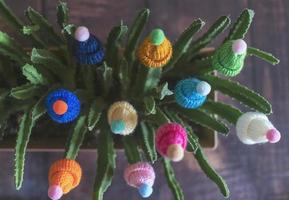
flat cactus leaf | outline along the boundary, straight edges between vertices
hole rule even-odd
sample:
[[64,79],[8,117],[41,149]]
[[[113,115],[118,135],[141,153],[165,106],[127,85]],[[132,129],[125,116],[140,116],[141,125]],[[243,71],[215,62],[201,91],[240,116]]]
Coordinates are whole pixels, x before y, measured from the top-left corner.
[[243,113],[237,108],[230,105],[219,102],[208,100],[200,109],[208,112],[212,114],[215,114],[233,124],[237,124],[236,123],[238,119]]
[[149,115],[151,114],[155,114],[156,112],[156,103],[153,97],[151,96],[147,96],[149,97],[145,97],[144,100],[144,106],[145,114]]
[[148,160],[152,163],[156,162],[158,157],[155,146],[155,131],[153,127],[146,123],[142,122],[140,124],[141,140],[144,153],[146,156],[147,160]]
[[108,65],[109,66],[116,69],[117,71],[117,67],[119,60],[119,50],[121,47],[121,43],[123,40],[128,30],[128,27],[124,25],[121,24],[121,25],[112,28],[112,29],[109,34],[107,41],[105,59]]
[[166,71],[170,70],[174,65],[181,57],[183,55],[186,53],[192,41],[194,35],[201,30],[205,23],[200,19],[196,19],[198,20],[193,21],[190,26],[185,29],[185,30],[180,36],[176,42],[173,47],[173,55],[166,67],[165,70]]
[[163,163],[165,174],[167,181],[168,184],[170,188],[172,193],[173,193],[175,200],[184,200],[184,195],[179,183],[177,181],[175,177],[174,171],[170,162],[170,161],[164,158],[163,161]]
[[244,39],[245,36],[250,27],[251,24],[253,20],[254,15],[254,11],[250,9],[245,9],[238,18],[231,29],[225,41],[230,40]]
[[[25,155],[27,147],[32,130],[33,127],[38,119],[39,118],[44,114],[43,111],[40,115],[40,113],[32,112],[34,108],[33,107],[30,109],[26,110],[26,111],[22,117],[17,135],[16,145],[15,150],[15,173],[14,171],[16,189],[18,190],[21,188],[23,181],[24,170],[25,160]],[[33,115],[36,114],[38,115]]]
[[8,56],[13,60],[14,60],[20,64],[21,65],[23,65],[30,60],[28,56],[23,49],[13,38],[9,36],[5,33],[0,31],[0,53],[4,55]]
[[115,168],[116,168],[116,163],[115,161],[116,157],[116,153],[114,149],[114,145],[112,135],[109,130],[109,128],[104,121],[103,119],[102,121],[101,132],[100,132],[98,141],[102,141],[98,143],[98,153],[97,166],[96,177],[94,187],[94,192],[93,199],[96,200],[103,200],[103,196],[105,192],[111,184]]
[[277,58],[273,55],[272,54],[261,50],[256,48],[250,47],[247,50],[247,55],[251,56],[255,56],[273,65],[275,65],[279,63],[280,62],[278,58]]
[[36,96],[41,96],[43,88],[40,86],[28,83],[23,85],[22,85],[11,89],[10,94],[13,97],[17,99],[22,100],[30,99]]
[[228,127],[222,122],[216,119],[212,116],[203,111],[191,109],[185,109],[178,106],[174,106],[174,108],[172,108],[182,116],[195,123],[200,125],[211,129],[223,134],[223,135],[227,135],[229,131]]
[[22,29],[22,33],[25,35],[31,35],[36,32],[39,31],[40,28],[39,25],[34,25],[30,26],[23,26]]
[[42,49],[33,48],[31,52],[31,58],[30,58],[33,63],[37,64],[41,64],[47,67],[47,68],[51,68],[53,71],[57,72],[57,67],[58,68],[61,68],[59,69],[58,70],[62,70],[65,69],[64,63],[55,55],[48,50]]
[[168,82],[166,82],[157,87],[155,93],[153,95],[160,100],[163,100],[166,96],[170,96],[174,94],[173,91],[170,90],[168,86]]
[[207,176],[210,179],[214,182],[215,182],[218,187],[225,198],[229,198],[230,194],[230,192],[227,185],[225,181],[210,165],[207,160],[200,146],[199,146],[194,155],[199,165],[203,171]]
[[270,103],[263,97],[259,94],[253,91],[242,85],[241,85],[237,82],[208,75],[204,75],[199,77],[201,78],[201,79],[206,81],[212,86],[213,90],[217,90],[233,98],[247,106],[263,113],[268,114],[272,113],[272,108]]
[[31,133],[33,125],[33,123],[30,110],[29,110],[24,113],[24,114],[21,120],[17,137],[16,145],[15,150],[15,177],[15,181],[16,189],[18,190],[22,187],[24,171],[25,159],[25,155],[27,146]]
[[62,29],[68,24],[69,18],[69,9],[68,11],[67,3],[65,2],[60,1],[57,7],[57,20],[58,24]]
[[89,131],[92,131],[96,126],[100,119],[102,112],[103,106],[104,108],[104,104],[103,100],[99,99],[97,99],[93,101],[90,107],[88,116],[87,121],[87,126]]
[[45,85],[49,82],[48,81],[34,66],[29,64],[25,64],[22,68],[22,72],[23,74],[26,78],[26,79],[30,81],[30,83],[37,85]]
[[124,147],[126,158],[127,156],[128,163],[132,164],[137,162],[141,161],[141,158],[137,142],[133,135],[127,135],[129,136],[125,136],[122,138],[122,142]]
[[149,68],[144,66],[140,66],[138,73],[137,72],[135,83],[132,88],[133,92],[134,95],[139,97],[140,98],[145,94],[152,92],[153,92],[153,88],[154,89],[157,87],[161,77],[161,73],[162,69],[158,68]]
[[108,66],[106,62],[102,62],[104,63],[97,69],[100,73],[100,75],[101,83],[104,95],[107,95],[109,92],[110,88],[112,84],[112,80],[113,76],[112,78],[113,69],[112,68]]
[[59,35],[57,35],[53,28],[53,26],[38,12],[32,8],[30,7],[27,8],[26,14],[29,20],[33,25],[37,25],[40,27],[40,31],[44,32],[48,40],[54,45],[59,46],[64,43],[62,39]]
[[152,115],[148,115],[145,119],[146,120],[153,124],[157,125],[158,126],[162,125],[163,124],[169,123],[170,121],[169,117],[167,116],[161,108],[157,106],[156,109],[156,114]]
[[196,54],[200,50],[205,47],[209,44],[221,33],[225,30],[227,29],[231,22],[230,18],[227,16],[221,16],[221,17],[217,19],[204,35],[200,37],[200,38],[193,42],[192,43],[187,52],[187,56],[188,56],[187,60],[191,60]]
[[148,9],[143,9],[135,19],[128,33],[127,45],[125,49],[125,53],[124,54],[129,64],[130,63],[135,59],[135,52],[137,45],[138,41],[143,30],[148,20],[150,14],[150,10]]
[[66,147],[65,152],[65,158],[70,159],[76,159],[77,156],[84,139],[85,136],[88,131],[87,127],[86,126],[86,120],[87,116],[84,114],[78,118],[78,119],[74,127],[73,131],[69,137]]

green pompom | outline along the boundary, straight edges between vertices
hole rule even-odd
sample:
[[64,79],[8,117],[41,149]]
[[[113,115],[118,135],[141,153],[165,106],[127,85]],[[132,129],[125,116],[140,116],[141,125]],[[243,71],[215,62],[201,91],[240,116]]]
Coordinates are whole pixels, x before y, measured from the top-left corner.
[[151,43],[155,45],[159,45],[162,44],[165,38],[165,34],[164,34],[163,30],[159,29],[155,29],[151,32],[150,37]]
[[222,46],[218,48],[212,58],[212,66],[218,71],[226,76],[235,76],[240,73],[244,65],[244,61],[246,57],[246,52],[245,52],[241,54],[237,54],[233,52],[232,47],[234,41],[230,40],[230,41],[225,42]]

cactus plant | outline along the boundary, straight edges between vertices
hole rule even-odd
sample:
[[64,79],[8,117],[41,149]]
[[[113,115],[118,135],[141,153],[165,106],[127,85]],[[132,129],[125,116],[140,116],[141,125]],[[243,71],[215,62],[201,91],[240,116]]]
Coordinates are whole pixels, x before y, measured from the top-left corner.
[[[183,147],[194,156],[205,174],[217,185],[224,197],[229,197],[229,190],[225,181],[209,164],[199,142],[198,134],[193,130],[196,124],[216,131],[225,136],[229,134],[229,129],[226,123],[235,124],[244,113],[236,107],[210,99],[207,95],[212,91],[218,91],[246,105],[248,109],[268,115],[272,112],[271,104],[259,94],[235,81],[226,78],[226,76],[235,76],[240,73],[248,56],[256,56],[274,65],[280,61],[271,54],[247,45],[244,40],[255,13],[249,9],[245,9],[231,27],[226,39],[208,55],[203,53],[203,48],[207,47],[216,37],[230,27],[231,19],[227,16],[219,17],[201,37],[195,39],[195,34],[201,30],[205,23],[200,19],[193,20],[175,42],[170,42],[164,31],[156,27],[142,43],[142,33],[150,15],[150,9],[143,9],[135,19],[130,28],[122,22],[111,29],[106,42],[101,43],[86,27],[73,25],[69,21],[69,14],[67,4],[61,1],[57,7],[57,22],[62,32],[58,33],[49,22],[38,12],[30,7],[25,11],[29,24],[24,24],[10,9],[3,0],[0,0],[0,16],[12,27],[33,44],[33,48],[28,51],[14,39],[0,30],[0,53],[2,57],[0,65],[0,131],[4,138],[12,117],[20,116],[15,152],[15,188],[20,189],[22,185],[25,161],[25,154],[30,137],[36,124],[47,112],[54,121],[64,123],[72,121],[64,157],[69,160],[75,160],[84,139],[90,131],[96,133],[98,142],[97,148],[98,152],[97,172],[95,180],[93,199],[101,200],[106,190],[111,184],[115,168],[115,137],[112,132],[120,134],[117,138],[122,144],[129,163],[147,162],[153,164],[160,159],[163,163],[168,184],[176,200],[183,200],[184,196],[175,176],[169,157],[175,157],[178,162],[182,158]],[[166,129],[171,138],[161,138],[163,148],[167,149],[166,145],[170,145],[168,157],[163,157],[156,151],[156,130],[167,123],[175,123],[186,137],[176,136],[180,131]],[[272,123],[255,121],[250,129],[256,128],[258,124],[269,124],[268,132],[259,131],[257,136],[249,134],[255,130],[245,133],[238,133],[248,141],[246,137],[259,137],[255,141],[265,142],[280,139],[280,133],[276,130],[272,131]],[[142,196],[147,197],[152,191],[138,185]],[[114,103],[120,101],[119,105],[109,109]],[[137,168],[143,173],[146,177],[146,170]],[[142,175],[138,174],[138,180],[142,180]],[[225,76],[220,77],[216,70]],[[175,140],[187,139],[184,141],[170,141]]]

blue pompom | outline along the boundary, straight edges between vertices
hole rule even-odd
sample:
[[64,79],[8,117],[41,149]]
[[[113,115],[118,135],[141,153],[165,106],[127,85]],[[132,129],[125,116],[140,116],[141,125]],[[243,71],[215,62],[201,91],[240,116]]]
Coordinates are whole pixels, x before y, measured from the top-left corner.
[[114,120],[116,121],[112,121],[110,125],[111,127],[112,132],[116,134],[122,134],[125,129],[125,122],[122,120]]
[[178,82],[175,88],[175,93],[174,91],[176,101],[181,107],[188,108],[192,109],[200,107],[205,101],[207,96],[201,95],[203,94],[198,93],[196,87],[198,86],[197,85],[202,81],[195,78],[191,78],[189,79],[185,79]]
[[[53,121],[60,123],[67,123],[72,121],[77,118],[80,112],[80,109],[81,105],[79,100],[77,96],[73,93],[67,90],[63,89],[57,89],[49,94],[46,98],[45,103],[48,115],[50,116]],[[59,115],[55,113],[53,109],[53,105],[57,100],[61,100],[65,102],[67,104],[68,108],[66,112],[62,115]]]
[[148,198],[152,193],[153,192],[153,188],[147,184],[142,184],[139,188],[138,190],[140,195],[144,198]]
[[104,58],[104,50],[102,45],[100,41],[95,36],[91,35],[87,41],[82,42],[75,40],[74,49],[74,54],[80,64],[89,64],[87,65],[94,64],[98,64],[102,62]]

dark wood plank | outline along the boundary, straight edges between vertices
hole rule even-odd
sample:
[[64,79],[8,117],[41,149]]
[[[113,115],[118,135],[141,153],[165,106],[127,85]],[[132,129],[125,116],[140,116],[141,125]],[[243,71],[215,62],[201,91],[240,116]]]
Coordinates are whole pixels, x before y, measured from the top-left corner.
[[[103,41],[106,37],[108,32],[112,26],[118,23],[120,19],[131,22],[132,18],[144,5],[152,9],[152,17],[148,29],[156,27],[163,27],[173,41],[191,21],[199,17],[211,24],[220,15],[230,14],[234,20],[243,8],[248,7],[253,8],[256,12],[255,22],[247,38],[248,44],[275,53],[281,60],[281,65],[273,67],[255,58],[249,59],[243,72],[237,79],[246,85],[265,95],[273,104],[274,114],[270,118],[284,135],[280,143],[273,145],[268,144],[248,147],[240,143],[236,137],[233,130],[228,138],[220,137],[218,149],[205,151],[210,161],[228,182],[231,192],[231,199],[268,200],[285,200],[289,199],[288,187],[289,183],[289,148],[289,141],[287,136],[289,112],[289,96],[287,92],[289,87],[289,59],[287,55],[289,51],[289,40],[287,34],[289,30],[288,13],[289,2],[285,0],[252,1],[238,0],[234,1],[228,0],[217,1],[195,0],[186,0],[176,1],[170,0],[146,1],[148,2],[131,0],[119,1],[73,1],[69,2],[71,9],[71,21],[77,24],[89,26]],[[13,186],[13,153],[1,153],[0,190],[0,197],[7,200],[46,199],[47,179],[47,171],[50,163],[61,157],[62,153],[28,153],[24,186],[21,191],[16,192]],[[191,155],[187,154],[184,161],[175,165],[177,176],[184,190],[186,198],[191,200],[196,199],[208,200],[215,199],[223,199],[216,187],[202,173]],[[83,180],[80,186],[62,199],[91,199],[96,159],[96,152],[83,152],[78,156],[84,170]],[[126,162],[123,152],[119,152],[116,171],[112,186],[106,194],[105,199],[139,199],[137,191],[125,185],[122,175]],[[149,199],[168,200],[173,199],[164,179],[162,166],[158,162],[155,166],[157,174],[154,195]],[[50,20],[55,19],[55,0],[51,1],[45,0],[45,13]],[[222,101],[235,103],[225,96],[219,96]],[[24,1],[23,5],[27,5],[32,1]],[[20,8],[15,4],[15,8]]]

